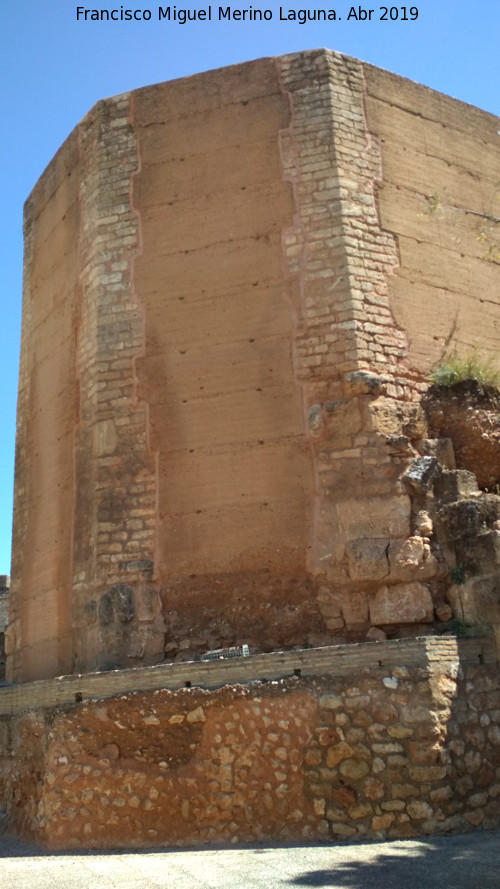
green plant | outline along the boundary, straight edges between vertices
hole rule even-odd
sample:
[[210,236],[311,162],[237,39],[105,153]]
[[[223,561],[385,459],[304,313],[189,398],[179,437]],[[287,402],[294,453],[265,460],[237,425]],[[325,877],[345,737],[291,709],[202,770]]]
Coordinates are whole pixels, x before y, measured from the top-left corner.
[[437,191],[433,193],[425,196],[427,203],[427,207],[424,213],[430,216],[436,215],[441,206],[441,194]]
[[491,235],[492,228],[483,226],[479,231],[476,237],[477,241],[484,243],[487,249],[485,253],[483,254],[482,259],[489,262],[500,263],[500,242],[493,239]]
[[465,582],[465,578],[462,566],[458,564],[451,569],[450,574],[450,578],[453,584],[457,585],[461,585]]
[[[500,181],[494,184],[489,203],[482,211],[447,203],[447,210],[474,216],[482,220],[476,234],[476,240],[485,245],[485,251],[480,258],[485,261],[500,264],[500,243],[497,227],[500,222],[500,217],[494,214],[494,205],[500,202]],[[441,192],[437,190],[430,194],[424,195],[426,207],[421,216],[440,216],[443,205],[443,200],[446,196],[446,187]]]
[[483,637],[489,635],[489,627],[483,623],[468,624],[464,621],[457,618],[453,618],[448,625],[449,630],[457,637],[461,638],[468,637]]
[[469,635],[471,629],[462,619],[454,618],[450,623],[450,629],[455,636],[460,637],[465,637]]
[[500,388],[500,370],[494,367],[492,358],[482,359],[475,351],[466,356],[460,356],[455,353],[444,359],[432,370],[430,377],[432,382],[436,385],[448,387],[459,382],[469,380],[474,381],[481,386],[487,387]]

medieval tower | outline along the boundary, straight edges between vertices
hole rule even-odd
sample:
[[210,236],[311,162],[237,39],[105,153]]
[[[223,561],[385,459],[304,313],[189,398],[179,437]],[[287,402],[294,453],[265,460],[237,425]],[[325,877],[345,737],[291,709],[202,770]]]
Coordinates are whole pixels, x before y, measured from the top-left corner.
[[434,467],[453,473],[456,464],[449,438],[430,431],[421,403],[430,370],[444,355],[478,348],[494,356],[500,337],[496,217],[491,208],[500,179],[499,120],[479,110],[335,52],[320,50],[258,61],[146,88],[99,102],[69,136],[34,188],[25,206],[25,257],[10,624],[6,637],[8,679],[15,682],[192,657],[209,648],[246,643],[256,651],[422,632],[450,610],[450,567],[433,531],[432,509],[425,501]]

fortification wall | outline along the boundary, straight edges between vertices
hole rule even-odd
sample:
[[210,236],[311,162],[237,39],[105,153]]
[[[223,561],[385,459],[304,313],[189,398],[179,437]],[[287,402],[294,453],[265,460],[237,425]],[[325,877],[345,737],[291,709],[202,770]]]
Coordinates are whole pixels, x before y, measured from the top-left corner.
[[257,61],[100,101],[77,127],[42,176],[25,206],[26,248],[10,626],[6,636],[8,679],[19,681],[193,656],[201,650],[246,641],[256,651],[391,633],[416,634],[444,613],[450,573],[433,531],[433,492],[424,485],[416,493],[405,484],[405,473],[423,455],[438,454],[441,468],[454,468],[450,444],[430,442],[420,399],[427,386],[425,372],[443,351],[481,341],[488,353],[496,347],[499,316],[498,263],[490,262],[495,223],[485,211],[499,177],[498,119],[329,50],[322,50]]
[[[115,694],[127,671],[96,677],[101,689],[87,700],[89,677],[69,677],[62,685],[81,687],[82,702],[54,705],[61,697],[61,682],[56,680],[0,691],[0,795],[10,829],[54,848],[100,848],[244,841],[403,837],[497,826],[500,818],[500,682],[494,649],[488,640],[463,640],[450,637],[348,646],[293,654],[304,672],[299,676],[280,665],[278,654],[250,658],[245,665],[223,665],[235,674],[220,687],[219,664],[195,664],[135,670],[144,690]],[[154,672],[163,671],[166,684],[176,685],[176,673],[192,669],[192,688],[146,690]],[[8,694],[17,694],[18,712],[6,716]],[[262,668],[279,678],[268,681],[254,679]],[[40,706],[39,685],[45,689],[44,707]]]
[[25,241],[23,289],[23,315],[18,395],[10,621],[23,641],[26,675],[53,675],[70,670],[72,663],[72,604],[68,591],[72,583],[70,554],[72,548],[75,502],[74,479],[74,431],[78,421],[78,386],[74,361],[81,296],[78,275],[80,224],[79,190],[80,182],[78,134],[74,132],[58,152],[25,205],[24,229]]
[[455,349],[463,354],[475,349],[484,357],[495,356],[499,318],[498,287],[498,188],[500,169],[498,121],[477,109],[370,66],[364,66],[366,119],[368,128],[381,147],[382,178],[377,191],[381,226],[397,236],[399,262],[388,282],[390,303],[397,323],[407,334],[409,362],[424,374],[446,354]]

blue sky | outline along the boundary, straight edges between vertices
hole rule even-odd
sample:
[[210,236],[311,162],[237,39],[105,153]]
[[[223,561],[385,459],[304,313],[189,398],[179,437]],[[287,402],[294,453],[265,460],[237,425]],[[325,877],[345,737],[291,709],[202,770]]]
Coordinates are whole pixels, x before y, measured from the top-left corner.
[[[413,6],[388,7],[398,11],[398,20],[379,21],[384,6],[362,4],[364,10],[373,9],[372,20],[347,19],[352,5],[341,0],[331,0],[330,4],[284,3],[283,16],[291,10],[334,9],[341,20],[326,22],[280,21],[280,5],[268,0],[231,8],[271,10],[271,21],[218,21],[218,4],[212,4],[212,21],[182,24],[158,20],[158,4],[145,6],[125,1],[96,8],[151,9],[151,21],[113,22],[76,21],[77,4],[70,0],[4,0],[0,10],[0,78],[2,86],[2,107],[0,237],[0,297],[2,312],[2,385],[0,389],[0,414],[3,422],[0,443],[0,573],[9,573],[13,474],[22,272],[22,209],[25,198],[62,141],[97,100],[138,87],[260,57],[325,46],[353,56],[500,115],[500,0],[422,0]],[[176,3],[177,9],[207,10],[207,2]],[[409,19],[416,6],[419,15],[415,20],[401,21],[404,8]]]

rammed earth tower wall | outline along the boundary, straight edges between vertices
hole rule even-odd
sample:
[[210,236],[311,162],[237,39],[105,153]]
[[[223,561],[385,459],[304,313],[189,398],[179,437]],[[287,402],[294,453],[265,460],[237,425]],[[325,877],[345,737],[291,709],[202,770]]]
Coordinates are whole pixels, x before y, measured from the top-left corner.
[[498,265],[488,261],[486,247],[495,242],[494,221],[483,216],[500,178],[498,119],[331,51],[321,50],[258,61],[148,88],[100,102],[75,129],[35,186],[25,208],[25,282],[19,400],[10,629],[6,639],[9,678],[24,681],[63,673],[160,661],[162,657],[245,641],[260,649],[325,641],[337,635],[361,638],[372,628],[404,625],[414,632],[433,621],[444,581],[438,547],[418,548],[415,503],[401,479],[427,439],[419,402],[427,370],[445,348],[466,348],[481,341],[490,353],[498,346]]

